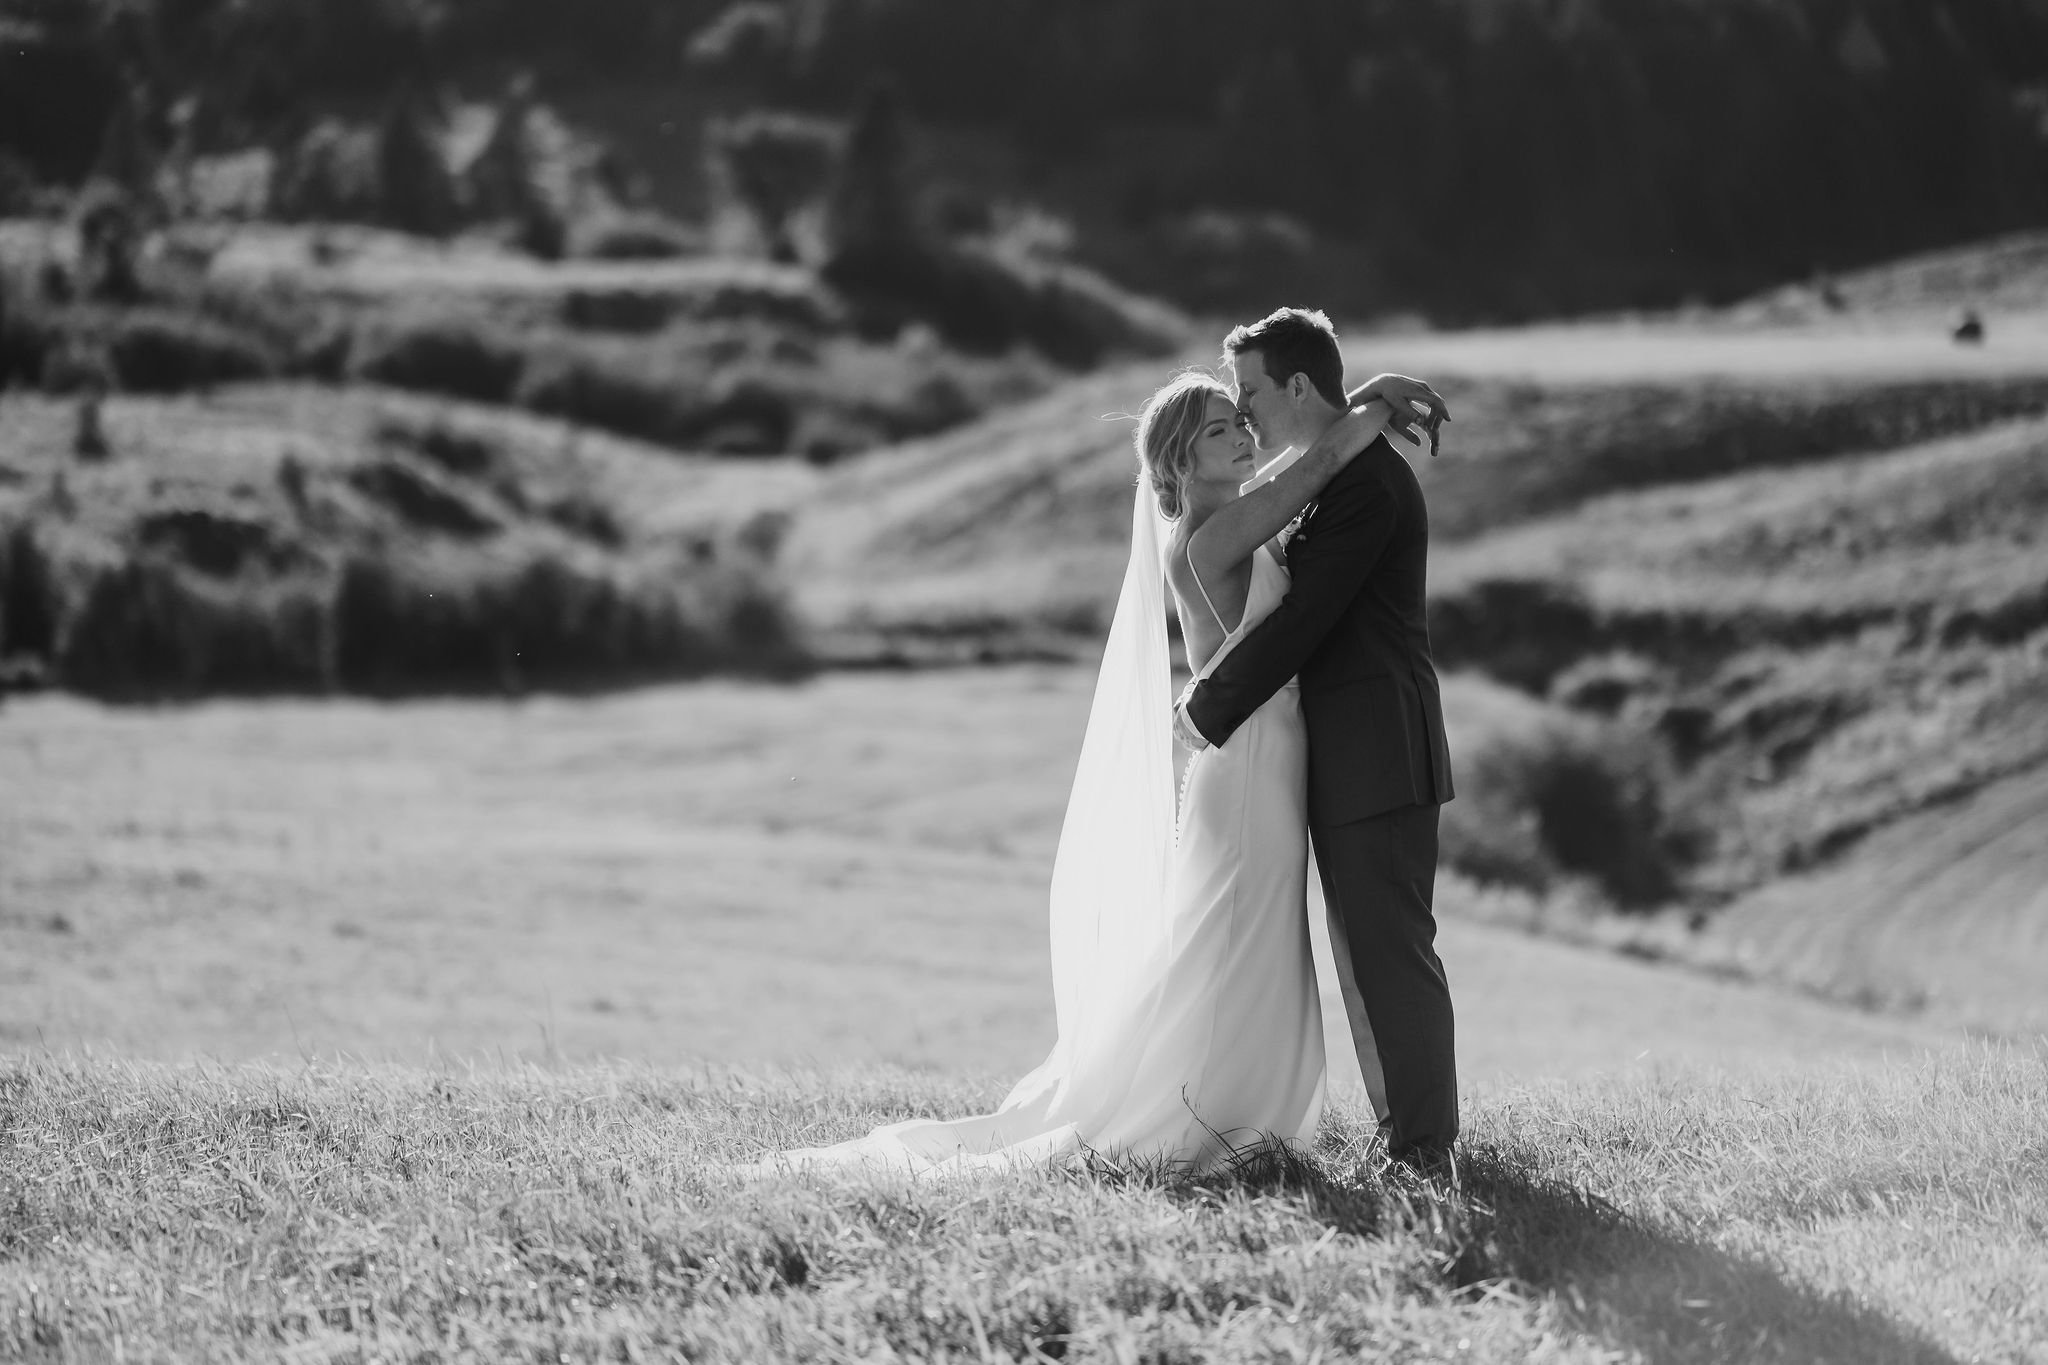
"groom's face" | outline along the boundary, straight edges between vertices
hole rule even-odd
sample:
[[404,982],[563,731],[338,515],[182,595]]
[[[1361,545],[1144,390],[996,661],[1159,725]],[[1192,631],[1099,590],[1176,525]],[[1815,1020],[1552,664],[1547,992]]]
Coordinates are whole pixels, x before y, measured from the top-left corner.
[[1246,417],[1260,450],[1272,452],[1285,448],[1292,441],[1293,407],[1286,388],[1274,382],[1268,373],[1263,351],[1247,350],[1236,354],[1231,361],[1235,382],[1235,396],[1239,411]]

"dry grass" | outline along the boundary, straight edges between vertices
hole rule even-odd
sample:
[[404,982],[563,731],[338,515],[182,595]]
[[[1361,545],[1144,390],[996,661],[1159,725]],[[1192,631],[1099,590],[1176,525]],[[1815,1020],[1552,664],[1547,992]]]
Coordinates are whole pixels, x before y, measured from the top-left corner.
[[2048,425],[2032,421],[1843,464],[1613,496],[1571,513],[1447,550],[1437,561],[1431,626],[1442,658],[1563,694],[1612,692],[1608,704],[1662,731],[1696,773],[1693,799],[1733,801],[1736,818],[1724,828],[1718,880],[1736,889],[1833,856],[1882,824],[2048,760],[2048,728],[2038,701],[2048,683],[2048,587],[2037,542],[2048,493],[2043,474]]
[[[1015,1075],[1041,1060],[1054,1030],[1045,954],[1045,890],[1094,678],[1086,668],[1025,666],[945,672],[828,674],[788,687],[717,680],[589,697],[387,703],[294,699],[141,709],[50,696],[10,699],[0,717],[0,1047],[109,1048],[124,1056],[258,1058],[341,1051],[407,1062],[434,1055],[840,1064],[865,1061]],[[1461,1072],[1473,1083],[1691,1063],[1769,1069],[1824,1058],[1868,1060],[1952,1038],[1946,1022],[1849,1013],[1802,997],[1574,948],[1480,922],[1530,923],[1557,903],[1444,874],[1440,948],[1457,992]],[[1340,1000],[1324,994],[1333,1085],[1358,1090]],[[1324,982],[1332,981],[1319,898],[1308,916]]]
[[1757,472],[1604,497],[1564,516],[1534,521],[1438,551],[1431,576],[1438,598],[1454,600],[1486,580],[1542,580],[1573,585],[1593,613],[1612,617],[1757,619],[1757,635],[1813,636],[1872,622],[1912,623],[1946,640],[2023,638],[2048,621],[2048,578],[2043,575],[2042,527],[2048,513],[2048,422],[2029,419],[1894,452],[1806,468]]
[[1883,1070],[1780,1078],[1703,1075],[1501,1092],[1472,1107],[1459,1191],[1381,1171],[1370,1126],[1350,1109],[1331,1114],[1309,1159],[1255,1161],[1230,1176],[1190,1183],[1092,1164],[917,1187],[886,1176],[742,1182],[719,1168],[781,1144],[837,1139],[881,1121],[988,1106],[997,1088],[884,1071],[776,1076],[632,1068],[163,1067],[100,1059],[18,1058],[0,1068],[0,1351],[26,1361],[115,1355],[545,1359],[1300,1359],[1882,1362],[2041,1361],[2048,1279],[2037,1231],[2048,1210],[2048,1160],[2035,1122],[2048,1082],[2040,1051],[1982,1050]]
[[[1755,470],[1745,490],[1803,471],[1804,488],[1830,480],[1856,458],[2048,410],[2048,368],[2039,349],[1950,356],[1910,336],[1682,331],[1590,326],[1496,334],[1368,337],[1351,343],[1353,374],[1394,367],[1438,378],[1457,415],[1438,459],[1416,458],[1443,561],[1452,545],[1488,543],[1498,533],[1627,490],[1700,483]],[[837,471],[798,526],[807,606],[838,654],[938,659],[1079,649],[1107,622],[1128,523],[1131,424],[1102,418],[1136,412],[1167,368],[1139,364],[1108,371],[956,430],[867,456]]]

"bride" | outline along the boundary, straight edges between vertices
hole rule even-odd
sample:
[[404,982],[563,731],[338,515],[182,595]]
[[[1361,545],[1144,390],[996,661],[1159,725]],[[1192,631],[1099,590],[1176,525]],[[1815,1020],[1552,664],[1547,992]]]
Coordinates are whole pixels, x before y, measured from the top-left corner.
[[1230,392],[1208,375],[1190,371],[1162,387],[1142,409],[1135,438],[1141,471],[1135,498],[1131,556],[1107,644],[1051,878],[1051,945],[1058,1039],[1047,1060],[1017,1083],[996,1112],[962,1119],[900,1121],[843,1144],[778,1152],[750,1171],[876,1165],[930,1174],[1048,1161],[1083,1150],[1199,1174],[1260,1141],[1310,1142],[1323,1109],[1326,1061],[1306,916],[1306,739],[1297,691],[1291,683],[1262,705],[1225,745],[1202,750],[1188,765],[1176,818],[1164,588],[1171,584],[1190,666],[1201,679],[1285,596],[1289,580],[1277,539],[1334,476],[1389,426],[1402,430],[1427,386],[1389,374],[1351,394],[1355,407],[1283,471],[1250,490],[1256,447]]

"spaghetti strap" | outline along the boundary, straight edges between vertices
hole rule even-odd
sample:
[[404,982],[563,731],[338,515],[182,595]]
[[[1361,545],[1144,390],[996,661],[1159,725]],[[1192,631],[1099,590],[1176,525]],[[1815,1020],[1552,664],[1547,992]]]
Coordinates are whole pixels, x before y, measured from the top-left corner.
[[[1202,582],[1198,571],[1187,548],[1183,547],[1181,552],[1187,564],[1191,576],[1199,592],[1213,619],[1220,629],[1224,630],[1226,640],[1235,633],[1233,628],[1225,626]],[[1243,623],[1240,615],[1240,625]]]

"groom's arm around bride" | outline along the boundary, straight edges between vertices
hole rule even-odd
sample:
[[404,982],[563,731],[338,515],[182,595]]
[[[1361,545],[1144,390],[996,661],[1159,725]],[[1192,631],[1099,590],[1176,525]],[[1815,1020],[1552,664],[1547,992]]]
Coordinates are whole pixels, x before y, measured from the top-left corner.
[[1428,650],[1424,597],[1427,522],[1420,489],[1402,456],[1381,436],[1327,487],[1286,548],[1291,585],[1284,600],[1189,695],[1182,706],[1189,725],[1211,744],[1225,743],[1241,723],[1291,678],[1299,676],[1311,731],[1310,790],[1312,818],[1336,824],[1407,804],[1440,804],[1453,796],[1438,684]]
[[[1286,546],[1289,593],[1183,701],[1177,721],[1222,745],[1245,719],[1298,674],[1308,745],[1308,818],[1332,928],[1332,948],[1350,965],[1347,999],[1363,1069],[1384,1075],[1394,1156],[1427,1162],[1448,1151],[1458,1131],[1453,1012],[1447,981],[1434,948],[1433,894],[1440,806],[1454,795],[1438,683],[1430,653],[1425,610],[1428,521],[1421,487],[1407,461],[1382,437],[1330,482]],[[1322,314],[1287,308],[1232,334],[1226,343],[1238,381],[1240,402],[1266,446],[1309,441],[1343,410],[1342,363],[1334,331]]]

